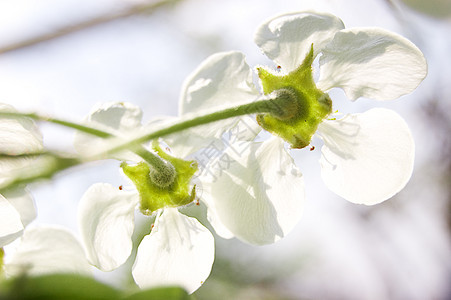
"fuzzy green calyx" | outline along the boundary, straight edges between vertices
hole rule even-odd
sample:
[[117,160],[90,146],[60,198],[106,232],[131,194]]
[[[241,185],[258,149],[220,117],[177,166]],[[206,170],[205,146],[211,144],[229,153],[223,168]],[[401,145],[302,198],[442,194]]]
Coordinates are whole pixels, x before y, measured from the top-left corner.
[[309,145],[312,137],[319,125],[332,111],[332,102],[328,94],[323,92],[317,88],[312,76],[312,64],[314,59],[313,46],[301,65],[296,69],[286,75],[281,75],[275,74],[263,68],[258,68],[258,75],[261,80],[264,94],[274,94],[276,100],[279,105],[283,105],[284,101],[278,101],[282,96],[290,100],[285,101],[287,106],[281,108],[283,112],[292,112],[288,114],[281,115],[277,113],[265,113],[257,115],[257,121],[262,128],[282,138],[286,141],[290,143],[292,148],[303,148]]
[[167,162],[163,164],[164,168],[155,168],[155,166],[151,167],[149,173],[150,180],[156,185],[162,188],[166,188],[172,184],[175,180],[176,174],[175,167],[169,162]]
[[[195,190],[195,186],[190,187],[190,183],[193,176],[198,169],[197,162],[183,160],[172,156],[163,151],[159,145],[154,142],[152,147],[160,158],[164,160],[169,168],[165,168],[163,174],[144,161],[134,165],[130,165],[124,162],[120,165],[123,171],[132,181],[135,185],[139,193],[140,199],[140,209],[143,214],[149,215],[160,208],[184,206],[192,202],[196,195]],[[173,173],[170,172],[173,167]],[[175,176],[172,178],[172,173]]]

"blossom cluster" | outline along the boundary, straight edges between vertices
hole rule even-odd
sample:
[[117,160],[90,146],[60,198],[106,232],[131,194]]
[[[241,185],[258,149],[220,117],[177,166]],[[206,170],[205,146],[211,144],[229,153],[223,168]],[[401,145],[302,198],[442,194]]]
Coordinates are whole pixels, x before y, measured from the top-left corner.
[[[255,71],[246,63],[244,54],[235,51],[212,54],[185,80],[180,99],[179,118],[162,118],[143,125],[141,108],[129,103],[103,103],[94,108],[83,122],[85,126],[103,131],[116,138],[124,139],[171,124],[185,118],[194,118],[214,112],[266,100],[278,100],[278,107],[257,113],[255,117],[238,116],[172,133],[136,149],[115,153],[113,158],[121,161],[121,171],[130,181],[128,186],[115,187],[108,183],[94,183],[84,194],[79,203],[78,215],[80,240],[67,230],[59,227],[39,226],[25,228],[35,217],[34,203],[26,188],[21,186],[0,196],[0,248],[22,235],[20,244],[12,252],[6,251],[4,271],[7,276],[18,276],[25,272],[32,275],[56,272],[71,272],[92,275],[92,266],[107,272],[116,269],[130,259],[134,261],[131,272],[136,284],[143,289],[163,285],[180,285],[190,293],[198,289],[209,276],[214,259],[215,244],[212,232],[223,238],[237,238],[254,246],[273,243],[286,236],[301,219],[305,198],[304,176],[289,153],[309,146],[314,135],[322,140],[320,165],[322,178],[329,189],[350,202],[368,205],[376,204],[391,198],[406,185],[412,174],[415,150],[412,135],[405,121],[394,111],[382,107],[355,114],[334,113],[337,103],[326,93],[333,88],[341,88],[352,102],[362,97],[383,101],[396,99],[413,91],[427,75],[427,66],[421,51],[404,37],[379,28],[346,28],[338,17],[324,13],[302,12],[277,16],[262,23],[255,33],[255,42],[274,65],[256,67]],[[1,117],[0,122],[1,153],[18,156],[43,151],[42,136],[30,119]],[[107,146],[112,140],[77,131],[74,145],[79,153],[89,153]],[[0,161],[0,182],[6,182],[13,171],[27,166],[34,157],[30,156],[5,158]],[[140,243],[133,243],[136,213],[155,220]],[[205,207],[206,219],[201,221],[186,214],[184,208],[190,204]],[[163,163],[161,167],[154,168],[143,153],[149,153]],[[259,77],[259,85],[254,85],[254,75]],[[314,66],[319,76],[315,81]],[[1,110],[13,109],[2,105]]]

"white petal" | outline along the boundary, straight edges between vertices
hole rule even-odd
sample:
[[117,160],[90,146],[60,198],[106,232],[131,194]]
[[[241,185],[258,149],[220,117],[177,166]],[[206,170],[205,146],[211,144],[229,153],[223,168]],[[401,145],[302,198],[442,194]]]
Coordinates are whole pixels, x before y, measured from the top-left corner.
[[369,205],[376,204],[388,199],[400,191],[406,184],[410,178],[413,170],[414,156],[414,142],[407,124],[398,114],[390,110],[378,108],[370,110],[361,114],[350,114],[339,120],[333,121],[325,121],[320,125],[319,130],[324,142],[322,150],[321,167],[322,177],[325,183],[332,191],[351,202]]
[[245,115],[237,118],[237,123],[231,128],[224,133],[222,140],[226,145],[231,145],[231,143],[246,141],[253,141],[262,130],[261,126],[257,122],[255,116],[251,115]]
[[[220,135],[228,128],[222,126],[233,126],[233,124],[222,123],[220,122],[218,123],[211,123],[211,125],[208,124],[185,130],[166,136],[162,138],[169,147],[171,154],[177,157],[181,158],[185,158],[190,155],[199,150],[206,147],[211,147],[217,144],[221,144],[220,139]],[[205,135],[201,135],[201,132],[205,132]],[[219,123],[224,124],[220,125]]]
[[421,82],[427,74],[427,65],[423,54],[413,43],[401,36],[378,28],[352,28],[354,29],[343,30],[337,33],[334,38],[323,50],[323,54],[320,59],[320,79],[317,86],[324,91],[334,87],[341,87],[350,99],[354,100],[360,97],[366,97],[378,100],[391,100],[413,91]]
[[[209,150],[204,149],[194,156],[195,159],[200,159],[209,151],[217,152],[223,150],[226,145],[228,145],[230,139],[245,141],[253,140],[262,130],[256,121],[255,117],[247,115],[229,119],[225,122],[221,122],[221,121],[194,128],[164,137],[164,139],[177,157],[186,157],[203,148],[208,148]],[[209,159],[207,154],[205,164],[207,163]],[[198,162],[202,165],[202,162]]]
[[142,112],[139,107],[127,102],[110,102],[108,103],[102,103],[93,108],[86,120],[89,124],[95,125],[111,133],[124,133],[135,130],[141,126]]
[[[141,130],[142,111],[139,107],[127,102],[110,102],[100,104],[94,107],[83,123],[87,126],[92,127],[116,136],[130,138]],[[77,131],[75,135],[74,147],[81,153],[92,154],[112,143],[111,140],[84,133]],[[140,159],[131,153],[124,153],[117,155],[121,159],[136,161]]]
[[[225,224],[222,223],[219,216],[217,212],[217,208],[215,206],[215,202],[210,200],[212,196],[210,194],[211,186],[210,188],[206,188],[202,190],[202,194],[201,198],[205,203],[206,201],[207,213],[207,219],[212,226],[216,233],[216,234],[225,239],[230,239],[236,236],[227,228]],[[206,186],[210,184],[206,183],[205,183]]]
[[270,59],[274,60],[279,65],[288,73],[299,66],[309,52],[313,42],[314,51],[314,55],[318,54],[327,42],[331,40],[336,32],[344,28],[342,21],[338,18],[332,15],[323,13],[303,12],[305,13],[297,13],[285,14],[271,19],[263,23],[258,29],[255,34],[254,41]]
[[[0,140],[4,141],[0,145],[0,149],[2,153],[20,154],[25,153],[42,151],[43,146],[42,135],[33,120],[25,118],[12,118],[2,117],[0,120]],[[15,109],[8,105],[0,103],[0,111],[6,111],[15,112]]]
[[253,101],[258,96],[258,92],[253,84],[252,71],[246,62],[243,54],[239,52],[224,52],[214,54],[204,60],[196,70],[190,74],[183,84],[179,106],[179,114],[184,115],[191,113],[196,113],[202,110],[218,110],[218,108],[225,108]]
[[25,189],[17,189],[15,190],[9,190],[6,192],[4,192],[4,195],[17,211],[20,215],[20,218],[24,227],[33,221],[37,217],[35,203],[33,198],[31,194]]
[[8,244],[14,240],[22,234],[24,227],[21,221],[20,215],[11,203],[0,194],[0,248]]
[[149,235],[145,236],[139,245],[136,260],[134,264],[132,274],[137,284],[142,288],[149,288],[158,286],[177,285],[181,286],[191,293],[198,289],[207,278],[209,276],[214,259],[214,239],[211,233],[201,224],[196,219],[188,217],[179,213],[176,208],[164,209],[163,214],[158,218],[152,231]]
[[[225,52],[215,54],[207,58],[185,81],[182,90],[179,106],[179,115],[185,117],[192,117],[200,114],[204,114],[252,102],[257,99],[259,94],[253,83],[252,71],[246,62],[243,54],[238,52]],[[236,117],[227,119],[192,128],[167,138],[172,140],[170,143],[176,147],[179,145],[193,145],[191,150],[184,152],[191,153],[208,145],[211,141],[221,137],[223,132],[238,122]]]
[[88,275],[91,273],[90,266],[85,256],[83,249],[72,233],[63,228],[56,227],[43,226],[25,230],[23,237],[16,251],[12,253],[6,252],[5,261],[5,273],[9,276],[18,276],[25,272],[30,275],[37,275],[53,273],[75,273]]
[[[11,154],[17,154],[34,153],[42,151],[43,145],[42,136],[37,126],[31,119],[23,118],[10,118],[2,117],[0,120],[0,144],[0,153]],[[23,167],[28,167],[32,158],[17,158],[13,159],[0,159],[0,183],[4,182],[9,177],[12,170],[17,170]],[[12,112],[16,111],[11,106],[0,103],[0,110]]]
[[214,204],[208,209],[216,209],[215,213],[223,224],[238,238],[249,243],[258,245],[272,243],[287,235],[300,219],[304,200],[304,183],[303,176],[294,164],[293,160],[284,148],[283,141],[274,137],[267,141],[262,143],[247,142],[247,147],[230,147],[224,155],[217,161],[217,165],[211,165],[209,169],[217,175],[210,184],[204,184],[205,188],[209,189],[204,198],[207,204]]
[[131,237],[134,229],[134,212],[139,200],[138,195],[134,192],[123,191],[108,184],[99,183],[91,186],[82,197],[79,204],[79,226],[82,238],[86,249],[88,260],[95,266],[104,271],[111,271],[124,263],[131,254],[132,246],[132,241]]

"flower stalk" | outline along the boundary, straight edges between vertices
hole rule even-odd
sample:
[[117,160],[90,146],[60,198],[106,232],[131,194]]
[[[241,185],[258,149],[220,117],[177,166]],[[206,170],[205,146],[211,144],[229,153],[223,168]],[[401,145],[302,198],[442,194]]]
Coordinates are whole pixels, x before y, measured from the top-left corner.
[[[44,178],[48,178],[61,171],[85,162],[97,160],[105,155],[112,154],[125,150],[130,150],[144,159],[152,168],[150,176],[153,182],[162,187],[170,185],[172,180],[175,176],[173,166],[168,162],[144,148],[141,144],[168,135],[188,129],[193,127],[243,115],[268,113],[272,115],[276,118],[285,119],[294,113],[293,107],[297,107],[293,103],[295,100],[290,92],[284,89],[280,89],[262,99],[249,103],[198,116],[193,117],[189,119],[185,119],[161,129],[146,133],[133,139],[125,141],[115,145],[101,153],[98,153],[90,157],[84,157],[81,159],[66,159],[65,163],[53,165],[47,169],[26,178],[17,178],[4,185],[0,186],[0,190],[4,190],[23,182],[27,183]],[[72,122],[40,115],[35,113],[25,113],[4,111],[0,111],[0,117],[5,118],[28,118],[38,121],[48,122],[77,130],[81,132],[102,138],[107,138],[116,137],[112,134],[95,128]],[[57,160],[61,157],[58,155],[51,155]]]
[[[169,162],[165,162],[158,156],[149,151],[140,145],[135,145],[131,150],[146,161],[151,167],[150,178],[158,185],[164,187],[171,184],[175,176],[174,172],[174,168]],[[43,121],[60,125],[74,129],[92,135],[102,138],[110,138],[115,136],[107,132],[90,127],[81,124],[58,119],[43,116],[33,113],[24,114],[16,112],[0,112],[0,117],[23,117],[30,118],[37,121]]]
[[141,144],[148,141],[182,131],[194,127],[222,120],[235,117],[246,115],[264,113],[274,114],[275,117],[289,116],[292,106],[287,106],[287,95],[283,91],[280,93],[274,93],[275,97],[273,99],[272,97],[250,103],[229,108],[208,114],[185,119],[161,129],[146,133],[140,136],[115,146],[109,149],[107,153],[115,153],[132,147],[137,144]]
[[[275,117],[280,117],[289,113],[290,107],[287,103],[287,95],[282,91],[279,93],[274,93],[275,97],[254,102],[191,118],[192,119],[183,120],[162,129],[141,135],[136,138],[116,144],[103,152],[87,157],[80,158],[64,157],[56,153],[44,152],[41,154],[49,156],[50,162],[46,164],[46,167],[38,171],[34,167],[32,172],[19,173],[16,177],[4,184],[0,185],[0,192],[21,184],[27,184],[42,179],[49,179],[56,173],[86,162],[98,160],[106,155],[110,155],[125,150],[130,150],[145,160],[152,168],[150,176],[155,183],[163,187],[171,184],[170,178],[175,177],[173,166],[168,162],[163,160],[158,156],[144,148],[141,144],[151,140],[191,128],[197,126],[234,117],[258,113],[273,113]],[[77,123],[41,115],[34,113],[26,113],[7,111],[0,111],[0,118],[28,118],[38,121],[56,124],[98,137],[103,138],[110,138],[115,136],[113,134],[91,127]],[[6,153],[2,153],[1,158],[10,158],[16,156]]]
[[[289,93],[282,89],[276,93],[271,94],[267,99],[259,100],[254,102],[233,107],[207,114],[180,121],[167,127],[152,132],[146,133],[136,138],[124,142],[108,150],[108,153],[115,153],[127,149],[135,149],[139,156],[143,155],[145,160],[149,158],[141,149],[136,150],[136,145],[144,143],[154,139],[185,130],[193,127],[234,117],[252,114],[263,113],[269,113],[278,118],[285,118],[293,112]],[[5,117],[28,118],[38,121],[53,123],[99,137],[104,138],[114,137],[114,135],[104,131],[77,123],[39,115],[35,113],[4,112],[0,112],[0,117]],[[152,163],[152,159],[149,159],[149,163]]]

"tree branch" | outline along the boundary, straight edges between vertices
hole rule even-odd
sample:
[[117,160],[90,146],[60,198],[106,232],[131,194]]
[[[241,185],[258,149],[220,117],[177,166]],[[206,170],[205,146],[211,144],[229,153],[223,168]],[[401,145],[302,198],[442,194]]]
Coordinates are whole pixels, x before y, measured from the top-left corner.
[[47,33],[8,45],[0,48],[0,54],[14,51],[20,49],[36,45],[37,44],[45,42],[80,31],[102,24],[140,14],[146,14],[151,13],[161,7],[179,2],[181,0],[163,0],[157,2],[133,5],[121,11],[96,17],[79,23],[63,27],[53,32]]

